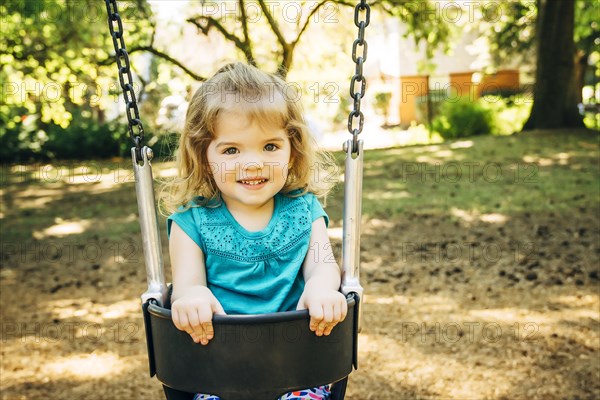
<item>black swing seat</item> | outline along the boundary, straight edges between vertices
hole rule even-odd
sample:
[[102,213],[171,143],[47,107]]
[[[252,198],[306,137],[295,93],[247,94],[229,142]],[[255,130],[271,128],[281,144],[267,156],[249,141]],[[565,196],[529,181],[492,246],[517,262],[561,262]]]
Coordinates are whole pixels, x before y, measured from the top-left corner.
[[329,336],[318,337],[309,328],[309,314],[306,310],[257,315],[213,315],[215,337],[205,346],[194,342],[188,334],[177,329],[172,322],[170,309],[161,307],[149,302],[143,305],[151,376],[155,375],[163,385],[168,399],[191,399],[194,393],[216,394],[224,400],[270,400],[292,391],[338,382],[332,389],[334,399],[343,399],[348,375],[357,365],[357,331],[359,300],[358,295],[352,293],[347,296],[348,314],[344,321],[337,325]]

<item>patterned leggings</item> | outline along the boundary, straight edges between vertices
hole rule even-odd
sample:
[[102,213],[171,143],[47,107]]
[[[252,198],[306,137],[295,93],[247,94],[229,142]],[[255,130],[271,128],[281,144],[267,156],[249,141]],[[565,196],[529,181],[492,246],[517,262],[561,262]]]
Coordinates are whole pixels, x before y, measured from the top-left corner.
[[[329,399],[331,394],[330,390],[329,385],[325,385],[327,386],[323,386],[311,389],[306,389],[298,391],[291,392],[279,398],[278,400],[325,400]],[[193,400],[221,400],[217,396],[205,394],[196,394]]]

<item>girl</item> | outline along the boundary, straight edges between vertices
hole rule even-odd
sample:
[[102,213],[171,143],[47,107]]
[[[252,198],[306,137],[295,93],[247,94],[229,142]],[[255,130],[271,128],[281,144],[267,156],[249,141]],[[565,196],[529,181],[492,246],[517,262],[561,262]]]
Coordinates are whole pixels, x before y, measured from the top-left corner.
[[[174,212],[168,219],[173,280],[172,317],[177,328],[188,333],[196,343],[207,345],[214,336],[211,320],[213,314],[257,314],[309,308],[310,328],[318,336],[329,335],[335,325],[345,318],[347,311],[346,298],[338,291],[342,274],[332,254],[326,228],[328,218],[316,197],[327,192],[333,182],[324,180],[318,169],[331,164],[330,159],[317,152],[304,120],[296,93],[281,79],[245,64],[237,63],[226,65],[200,87],[191,100],[178,150],[178,178],[168,185],[170,195],[166,204]],[[282,399],[325,399],[329,397],[329,388],[325,386],[287,394]],[[216,399],[215,396],[198,394],[195,399]]]

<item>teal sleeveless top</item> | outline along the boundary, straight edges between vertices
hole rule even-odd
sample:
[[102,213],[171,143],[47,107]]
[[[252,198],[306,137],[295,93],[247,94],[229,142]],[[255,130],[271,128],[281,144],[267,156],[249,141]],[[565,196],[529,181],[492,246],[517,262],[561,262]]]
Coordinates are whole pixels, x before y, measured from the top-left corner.
[[169,237],[173,220],[203,251],[207,277],[207,286],[220,302],[227,314],[256,314],[295,310],[304,288],[304,282],[301,268],[308,250],[312,224],[316,219],[323,217],[328,225],[328,217],[314,194],[308,193],[299,197],[287,197],[279,194],[275,196],[274,211],[269,224],[261,231],[249,232],[236,221],[223,202],[216,208],[198,206],[170,215],[167,220],[167,228]]

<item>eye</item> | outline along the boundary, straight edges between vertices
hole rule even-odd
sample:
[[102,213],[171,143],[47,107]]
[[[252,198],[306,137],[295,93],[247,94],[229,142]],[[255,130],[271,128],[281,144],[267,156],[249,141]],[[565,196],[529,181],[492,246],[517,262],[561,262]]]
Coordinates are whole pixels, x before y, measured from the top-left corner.
[[223,154],[231,155],[236,154],[240,151],[237,148],[233,147],[229,147],[229,148],[224,149]]
[[264,150],[269,151],[267,152],[272,152],[278,149],[279,147],[277,145],[270,143],[265,145]]

